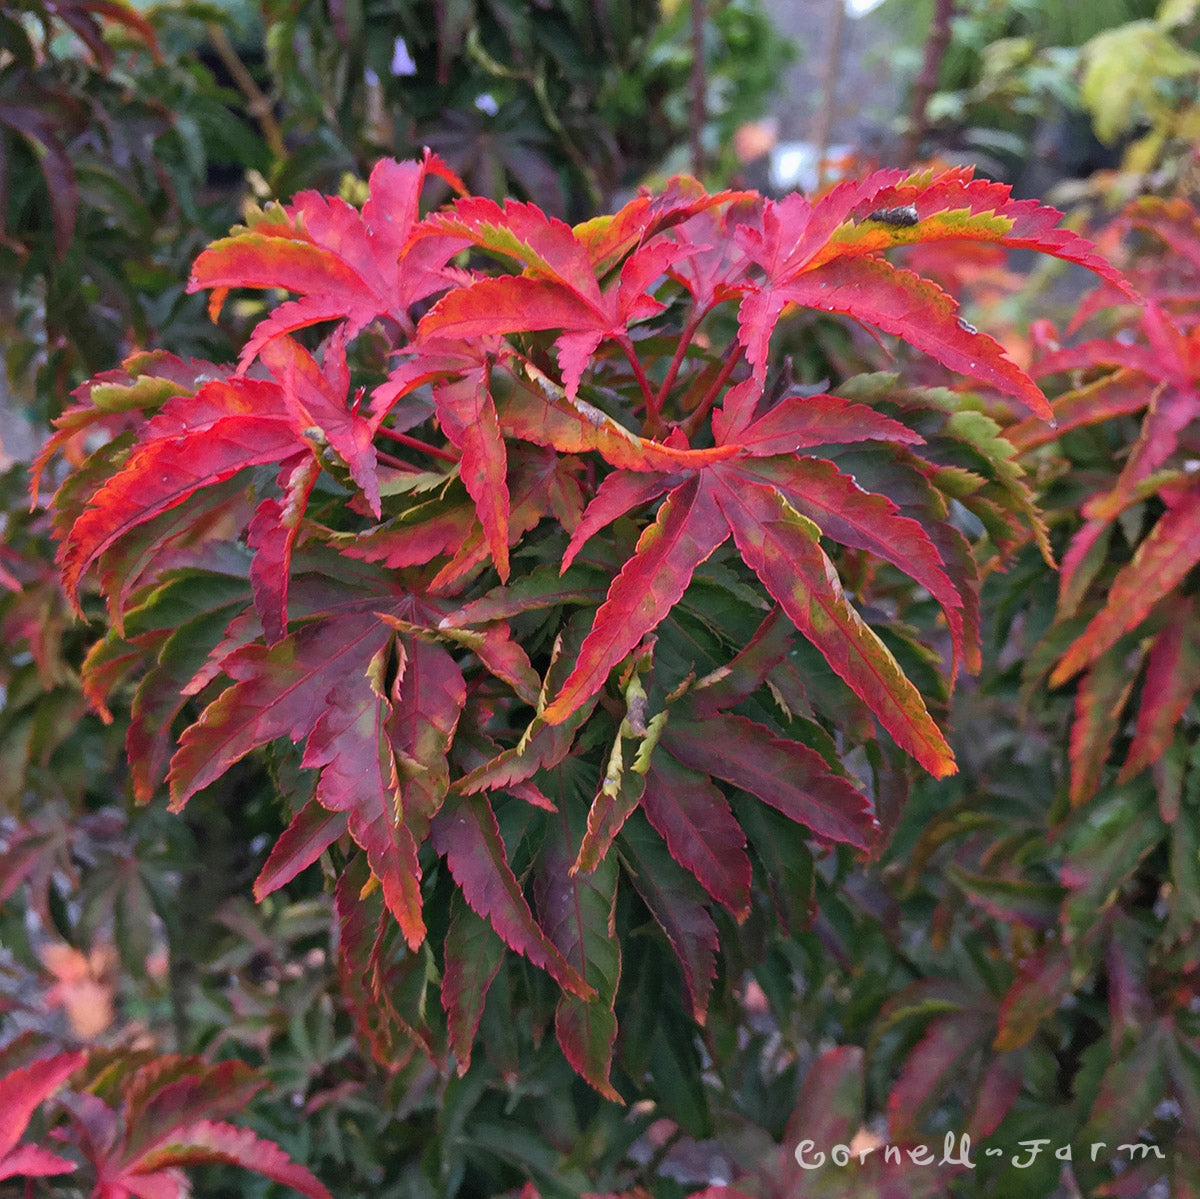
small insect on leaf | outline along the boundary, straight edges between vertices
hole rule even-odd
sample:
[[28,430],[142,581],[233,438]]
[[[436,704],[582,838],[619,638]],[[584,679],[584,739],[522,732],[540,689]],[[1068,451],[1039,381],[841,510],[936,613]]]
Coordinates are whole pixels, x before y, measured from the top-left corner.
[[871,212],[865,219],[895,227],[908,227],[916,225],[919,221],[919,215],[915,206],[909,205],[908,206],[880,208]]

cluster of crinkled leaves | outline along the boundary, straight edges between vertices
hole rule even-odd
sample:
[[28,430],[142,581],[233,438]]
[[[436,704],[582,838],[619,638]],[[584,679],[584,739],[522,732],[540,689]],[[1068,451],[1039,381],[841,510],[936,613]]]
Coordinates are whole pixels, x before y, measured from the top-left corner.
[[[209,1163],[231,1164],[259,1173],[313,1199],[331,1199],[328,1190],[307,1170],[293,1162],[278,1146],[224,1120],[267,1084],[239,1061],[209,1066],[197,1059],[173,1056],[135,1058],[73,1051],[46,1056],[34,1037],[22,1036],[6,1046],[0,1058],[0,1178],[86,1177],[93,1199],[178,1199],[191,1193],[182,1168]],[[40,1141],[22,1138],[38,1110],[53,1130]],[[70,1081],[78,1088],[57,1095],[58,1112],[47,1113],[48,1101]]]
[[[1057,609],[1029,684],[1063,685],[1078,676],[1071,744],[1071,802],[1078,806],[1096,795],[1126,720],[1134,725],[1116,781],[1122,784],[1154,766],[1166,821],[1177,812],[1190,740],[1184,716],[1200,684],[1200,628],[1191,573],[1200,560],[1200,486],[1194,467],[1200,448],[1200,217],[1187,201],[1147,198],[1132,206],[1116,225],[1144,239],[1129,268],[1149,302],[1134,309],[1112,288],[1102,287],[1085,300],[1068,332],[1100,324],[1100,334],[1063,346],[1045,330],[1046,351],[1035,364],[1039,377],[1066,382],[1054,388],[1056,428],[1037,428],[1025,420],[1007,432],[1019,450],[1060,464],[1082,453],[1073,508],[1083,517],[1064,552]],[[1113,441],[1118,445],[1119,470],[1102,461]]]
[[67,388],[117,360],[134,338],[227,355],[228,340],[204,319],[203,304],[179,296],[179,277],[199,249],[236,217],[238,195],[221,191],[218,172],[231,165],[238,180],[250,167],[270,173],[270,151],[251,131],[235,95],[219,86],[196,56],[196,21],[173,5],[146,12],[116,0],[23,0],[0,9],[0,325],[5,346],[8,406],[34,423],[27,434],[7,423],[1,438],[9,455],[23,457],[41,425],[61,412]]
[[[1058,428],[1027,418],[1006,430],[1034,479],[1061,571],[1053,573],[1025,546],[1008,575],[991,578],[982,605],[993,616],[981,682],[956,712],[962,773],[938,788],[919,785],[882,864],[894,907],[889,921],[864,908],[845,943],[855,946],[855,987],[886,996],[869,1038],[877,1076],[889,1078],[889,1136],[896,1141],[952,1126],[998,1146],[1053,1135],[1052,1147],[1075,1146],[1072,1162],[1050,1158],[1018,1172],[1002,1160],[957,1183],[968,1196],[1011,1185],[1030,1196],[1060,1193],[1066,1171],[1080,1194],[1143,1195],[1166,1186],[1172,1195],[1200,1194],[1200,743],[1197,737],[1200,640],[1196,595],[1200,542],[1195,464],[1200,448],[1200,217],[1187,201],[1145,197],[1130,207],[1112,228],[1126,240],[1121,264],[1149,303],[1139,309],[1107,284],[1085,298],[1064,334],[1043,325],[1034,372],[1047,386]],[[893,985],[901,953],[906,985]]]
[[[174,810],[265,744],[294,744],[309,780],[256,885],[260,896],[286,883],[336,844],[361,848],[336,889],[348,942],[363,951],[346,984],[378,1002],[359,1008],[382,1057],[393,1051],[382,1023],[465,1070],[483,1002],[509,946],[558,982],[557,1036],[574,1068],[608,1096],[622,945],[614,912],[627,883],[677,953],[692,1015],[703,1020],[720,947],[712,907],[746,915],[755,860],[775,880],[765,809],[825,847],[871,851],[879,836],[870,796],[842,760],[858,744],[877,765],[894,745],[936,777],[954,771],[953,754],[932,714],[959,663],[979,663],[978,570],[963,528],[984,528],[1002,550],[1042,534],[1025,485],[990,417],[948,392],[904,393],[873,377],[838,395],[796,387],[768,371],[771,331],[796,306],[849,316],[1048,416],[1039,388],[933,284],[888,262],[884,252],[910,243],[963,240],[1032,248],[1090,266],[1120,288],[1123,280],[1048,209],[964,172],[880,172],[811,202],[797,194],[775,204],[752,193],[707,193],[687,178],[573,229],[529,205],[464,197],[420,220],[417,201],[427,175],[462,186],[434,155],[421,163],[379,163],[362,210],[310,192],[259,214],[198,257],[190,287],[211,290],[214,313],[232,288],[293,292],[258,323],[236,368],[145,352],[81,388],[42,460],[63,449],[79,463],[55,497],[63,583],[72,597],[93,569],[109,604],[110,632],[88,655],[84,687],[98,709],[123,680],[136,680],[127,746],[140,799],[167,783]],[[392,966],[425,953],[435,930],[446,1037],[388,999]],[[444,863],[455,884],[449,919],[423,904]],[[907,618],[924,604],[940,612],[935,645]]]
[[[115,55],[105,36],[105,23],[118,26],[157,56],[158,48],[154,30],[136,10],[107,0],[66,0],[62,3],[7,6],[0,14],[0,38],[7,54],[0,70],[0,93],[6,101],[0,112],[0,136],[4,136],[6,153],[15,152],[7,138],[21,139],[32,152],[44,182],[55,252],[59,258],[65,256],[75,232],[80,196],[80,183],[69,145],[90,120],[113,124],[99,97],[75,94],[71,86],[75,81],[55,73],[51,49],[60,21],[78,40],[84,52],[77,58],[89,60],[105,75],[113,70]],[[17,239],[24,230],[6,228],[10,196],[6,187],[5,208],[0,210],[0,248],[28,251]],[[120,146],[128,155],[131,146]]]

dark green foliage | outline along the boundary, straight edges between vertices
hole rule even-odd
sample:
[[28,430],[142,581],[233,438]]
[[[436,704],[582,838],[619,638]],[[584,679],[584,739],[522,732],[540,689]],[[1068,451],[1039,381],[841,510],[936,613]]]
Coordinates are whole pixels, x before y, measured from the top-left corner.
[[[117,679],[110,723],[80,685],[81,656],[107,617],[98,598],[82,596],[90,626],[74,624],[50,563],[49,516],[25,512],[24,472],[4,477],[0,544],[0,1077],[57,1048],[92,1044],[89,1071],[69,1085],[118,1106],[149,1056],[199,1054],[257,1090],[238,1119],[319,1176],[337,1196],[564,1196],[586,1192],[675,1199],[722,1180],[708,1195],[1052,1196],[1063,1163],[1013,1164],[1032,1137],[1074,1147],[1071,1169],[1080,1194],[1147,1194],[1161,1175],[1180,1196],[1200,1193],[1200,754],[1195,700],[1185,697],[1173,727],[1133,754],[1141,712],[1160,707],[1146,664],[1160,639],[1193,626],[1194,569],[1078,677],[1047,681],[1102,610],[1117,577],[1187,484],[1197,444],[1193,415],[1159,476],[1106,531],[1064,594],[1024,522],[1060,560],[1144,429],[1141,406],[1066,431],[1014,429],[1026,475],[996,469],[995,397],[900,388],[862,332],[824,317],[793,320],[777,390],[830,377],[841,395],[913,424],[964,537],[937,550],[975,557],[990,577],[981,599],[982,672],[949,693],[937,672],[950,638],[935,603],[896,568],[829,546],[849,590],[870,600],[869,613],[937,718],[950,729],[960,772],[952,780],[921,779],[872,729],[855,697],[808,646],[795,645],[779,679],[802,682],[825,723],[795,714],[786,694],[755,693],[739,709],[832,759],[840,753],[874,799],[886,846],[875,860],[818,850],[795,824],[730,786],[731,809],[746,833],[754,874],[734,919],[679,867],[640,811],[621,828],[612,856],[588,881],[582,954],[606,918],[617,875],[621,959],[589,962],[610,982],[619,1031],[609,1077],[620,1106],[582,1083],[555,1044],[555,1023],[574,1014],[558,987],[508,955],[430,852],[429,941],[415,952],[376,921],[383,902],[336,844],[314,868],[255,905],[249,900],[269,847],[311,798],[314,780],[286,739],[196,796],[183,816],[168,815],[148,766],[130,784],[123,749],[133,685],[118,683],[137,651],[155,673],[135,711],[135,742],[161,753],[197,706],[170,693],[196,666],[170,633],[220,638],[232,605],[245,600],[238,578],[205,591],[205,605],[179,609],[169,584],[94,651],[92,697]],[[67,391],[140,342],[185,356],[228,358],[233,338],[262,314],[253,300],[214,326],[184,287],[189,264],[247,200],[339,186],[360,200],[356,179],[385,151],[402,155],[428,143],[481,192],[529,197],[548,210],[579,216],[677,150],[686,138],[687,6],[541,1],[279,5],[269,0],[262,26],[198,7],[139,19],[63,1],[0,8],[0,336],[15,403],[39,423],[67,405]],[[712,558],[659,632],[661,686],[720,667],[756,633],[757,619],[725,560]],[[536,904],[562,867],[567,832],[578,840],[592,794],[569,759],[539,782],[561,806],[561,819],[514,800],[496,811],[500,837],[525,894]],[[754,5],[713,3],[708,30],[713,129],[721,137],[749,111],[781,62]],[[858,1137],[932,1144],[969,1131],[978,1167],[801,1171],[792,1152],[803,1137],[820,1149]],[[1158,277],[1171,321],[1194,334],[1195,282],[1185,254],[1161,255],[1141,208],[1143,258],[1128,265],[1149,294]],[[1133,3],[1069,16],[1033,5],[1009,6],[1004,31],[1047,45],[1091,37],[1106,13],[1143,15]],[[932,488],[914,464],[871,448],[833,451],[861,485],[931,504]],[[632,550],[632,524],[575,566],[561,604],[597,603],[596,579]],[[189,1170],[195,1196],[284,1196],[272,1179],[209,1163]],[[971,6],[946,69],[973,76],[995,7]],[[201,49],[219,23],[270,108],[255,116],[227,63]],[[1109,366],[1085,356],[1049,381],[1067,397],[1102,380]],[[48,1098],[24,1138],[75,1155],[42,1136],[67,1109]],[[1131,310],[1100,316],[1122,345],[1143,336]],[[1059,85],[1030,71],[1020,121]],[[451,984],[474,996],[448,1024],[437,994]],[[70,1175],[36,1180],[34,1194],[86,1194]],[[1118,1178],[1125,1142],[1163,1149]],[[82,469],[92,484],[127,444],[119,440]],[[1194,642],[1183,641],[1175,695],[1186,691]],[[533,646],[542,610],[512,623]],[[401,36],[416,72],[392,74]],[[1169,208],[1179,230],[1196,232],[1186,206]]]

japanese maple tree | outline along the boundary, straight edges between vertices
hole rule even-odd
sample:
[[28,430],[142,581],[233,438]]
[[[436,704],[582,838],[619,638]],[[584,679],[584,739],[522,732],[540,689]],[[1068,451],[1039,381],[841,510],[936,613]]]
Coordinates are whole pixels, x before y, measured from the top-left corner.
[[[936,286],[885,257],[906,244],[963,241],[1033,249],[1088,266],[1133,299],[1137,293],[1051,210],[964,171],[879,172],[813,200],[706,191],[686,177],[573,229],[529,204],[473,199],[440,160],[377,165],[362,209],[310,192],[258,213],[198,257],[190,287],[209,290],[214,317],[232,290],[287,291],[295,297],[262,309],[236,367],[143,352],[80,388],[40,464],[63,452],[75,465],[55,497],[62,579],[74,603],[90,573],[106,599],[111,628],[87,658],[84,689],[101,713],[116,687],[134,688],[127,747],[139,800],[166,786],[174,811],[256,749],[292,763],[288,820],[255,885],[261,898],[323,857],[336,874],[344,988],[376,1057],[392,1065],[417,1051],[466,1071],[487,995],[513,949],[555,981],[554,1027],[566,1058],[604,1096],[621,1097],[612,1075],[624,944],[632,923],[652,918],[676,958],[689,1016],[703,1022],[719,959],[719,923],[749,914],[756,870],[783,919],[812,898],[809,844],[870,854],[880,841],[879,783],[906,756],[939,778],[956,768],[937,714],[960,665],[979,666],[978,568],[964,529],[982,527],[1001,552],[1045,536],[1020,471],[981,402],[868,376],[832,394],[771,367],[770,340],[780,320],[805,309],[847,317],[908,344],[1044,419],[1051,411],[1038,386]],[[446,181],[461,198],[421,219],[417,203],[428,176]],[[922,640],[910,615],[925,603],[941,613],[935,638]]]

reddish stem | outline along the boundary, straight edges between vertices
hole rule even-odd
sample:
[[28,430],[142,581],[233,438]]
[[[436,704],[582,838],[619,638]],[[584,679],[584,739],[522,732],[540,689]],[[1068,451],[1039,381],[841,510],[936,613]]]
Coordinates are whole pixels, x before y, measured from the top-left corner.
[[381,425],[378,431],[398,443],[417,450],[453,464],[457,464],[460,458],[448,451],[394,430],[386,426]]
[[734,353],[729,356],[713,383],[697,407],[680,426],[689,441],[706,417],[719,396],[722,389],[734,370],[744,358],[744,347],[739,345]]
[[697,313],[682,331],[673,357],[664,380],[656,396],[656,408],[660,413],[671,388],[674,384],[687,350],[701,321],[706,313]]
[[634,350],[631,340],[627,337],[621,337],[617,340],[628,361],[641,388],[646,405],[647,415],[643,428],[643,436],[650,437],[658,436],[664,429],[659,415],[660,405],[643,367]]
[[377,459],[380,463],[402,471],[406,473],[420,473],[420,468],[411,463],[405,461],[378,449],[376,455]]

